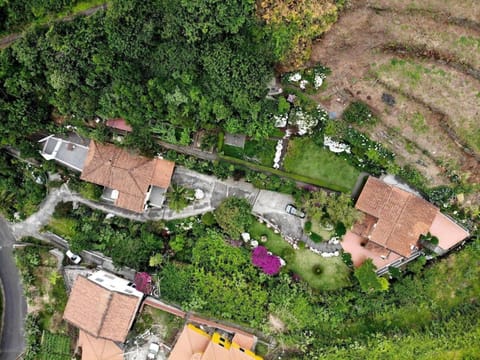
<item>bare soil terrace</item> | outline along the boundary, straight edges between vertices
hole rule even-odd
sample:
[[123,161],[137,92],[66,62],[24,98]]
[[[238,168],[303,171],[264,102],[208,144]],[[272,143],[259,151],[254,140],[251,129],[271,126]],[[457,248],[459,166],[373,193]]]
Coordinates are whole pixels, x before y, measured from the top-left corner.
[[[341,113],[351,100],[358,99],[364,101],[372,107],[381,120],[377,125],[364,130],[374,139],[382,142],[395,152],[400,163],[411,163],[430,180],[431,185],[448,184],[448,171],[460,172],[477,184],[480,179],[480,2],[472,0],[429,0],[419,1],[397,0],[377,0],[369,1],[357,0],[344,12],[333,28],[314,44],[310,64],[321,63],[332,69],[332,74],[328,79],[329,88],[316,98],[331,111]],[[397,102],[393,107],[382,102],[382,93],[392,94]]]

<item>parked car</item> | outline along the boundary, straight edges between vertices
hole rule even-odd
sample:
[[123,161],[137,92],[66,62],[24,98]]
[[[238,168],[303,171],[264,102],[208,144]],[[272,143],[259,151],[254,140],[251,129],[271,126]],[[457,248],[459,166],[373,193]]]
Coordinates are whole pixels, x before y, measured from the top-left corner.
[[75,254],[69,250],[67,250],[66,252],[66,256],[70,259],[69,260],[75,264],[79,264],[82,260],[82,259],[79,255]]
[[285,211],[289,214],[302,218],[306,217],[305,216],[305,213],[297,209],[294,205],[290,204],[288,204],[285,209]]
[[159,344],[155,343],[151,343],[148,349],[147,359],[152,360],[156,359],[159,352],[160,347]]

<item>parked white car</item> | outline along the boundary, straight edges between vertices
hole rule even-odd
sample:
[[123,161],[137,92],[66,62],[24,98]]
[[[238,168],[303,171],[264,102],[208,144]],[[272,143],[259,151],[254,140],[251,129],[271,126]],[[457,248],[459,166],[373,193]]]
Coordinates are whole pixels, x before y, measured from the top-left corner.
[[160,347],[159,344],[155,343],[151,343],[148,349],[148,353],[147,358],[148,360],[152,360],[156,359],[159,352]]
[[82,260],[82,259],[79,255],[75,254],[69,250],[67,250],[66,252],[66,256],[70,259],[69,260],[75,264],[79,264]]

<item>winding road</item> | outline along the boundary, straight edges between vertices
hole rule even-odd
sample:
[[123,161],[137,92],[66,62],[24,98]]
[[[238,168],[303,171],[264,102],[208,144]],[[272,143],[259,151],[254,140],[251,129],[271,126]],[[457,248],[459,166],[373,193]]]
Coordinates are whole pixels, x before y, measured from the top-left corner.
[[0,219],[0,282],[2,286],[3,298],[3,322],[0,322],[0,359],[5,360],[16,360],[18,356],[22,353],[25,347],[24,328],[24,324],[27,308],[26,300],[24,296],[19,273],[13,257],[13,245],[15,241],[8,224],[1,216]]

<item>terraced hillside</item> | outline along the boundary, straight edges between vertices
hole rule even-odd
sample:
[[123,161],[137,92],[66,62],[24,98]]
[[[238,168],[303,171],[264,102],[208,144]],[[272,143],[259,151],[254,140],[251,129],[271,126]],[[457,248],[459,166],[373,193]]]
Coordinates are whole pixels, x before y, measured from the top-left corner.
[[[329,78],[329,89],[317,98],[332,111],[342,112],[347,104],[354,99],[363,100],[373,108],[381,120],[378,124],[367,129],[372,138],[381,141],[394,151],[401,162],[411,163],[430,180],[431,185],[448,184],[452,173],[467,177],[469,182],[480,183],[480,2],[472,0],[426,0],[422,1],[406,0],[353,0],[350,6],[327,34],[315,43],[311,59],[311,64],[320,62],[331,68],[334,74]],[[394,96],[395,103],[392,107],[381,100],[384,93]]]

